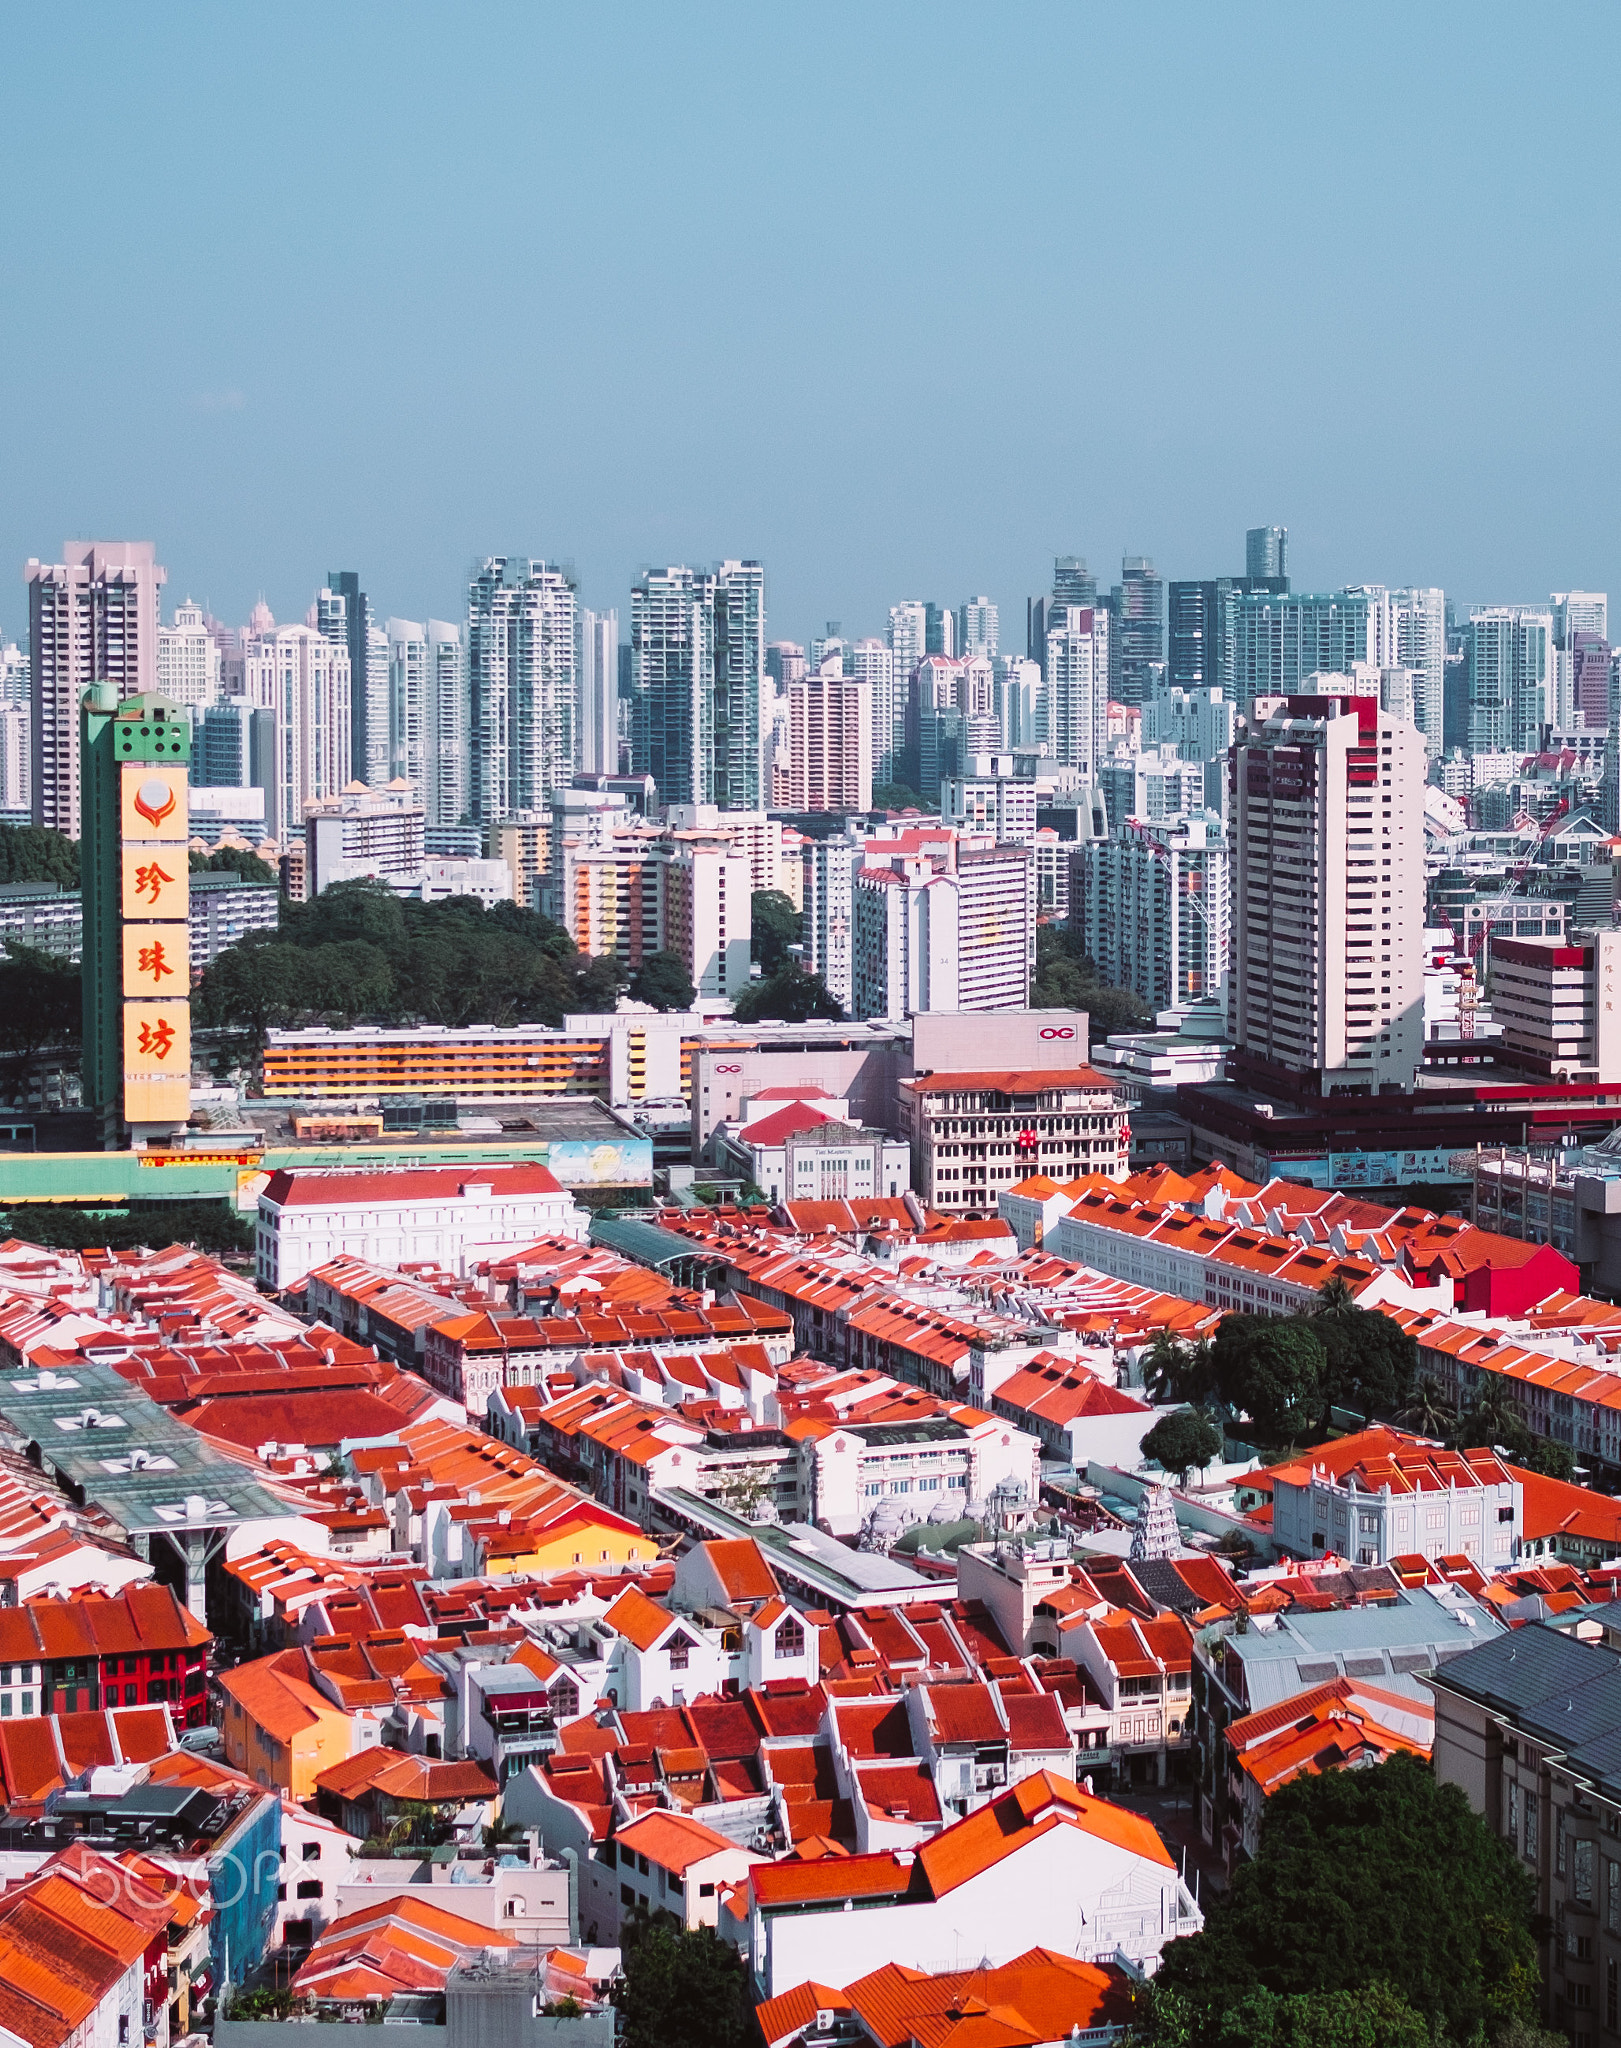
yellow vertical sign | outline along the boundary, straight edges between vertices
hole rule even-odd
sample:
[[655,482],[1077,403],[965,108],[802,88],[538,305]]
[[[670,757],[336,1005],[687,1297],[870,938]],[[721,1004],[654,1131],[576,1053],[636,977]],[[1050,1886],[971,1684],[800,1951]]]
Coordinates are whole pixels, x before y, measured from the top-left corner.
[[121,989],[123,997],[124,1118],[131,1124],[185,1124],[190,1112],[189,808],[187,767],[178,762],[125,762],[120,765],[120,830]]

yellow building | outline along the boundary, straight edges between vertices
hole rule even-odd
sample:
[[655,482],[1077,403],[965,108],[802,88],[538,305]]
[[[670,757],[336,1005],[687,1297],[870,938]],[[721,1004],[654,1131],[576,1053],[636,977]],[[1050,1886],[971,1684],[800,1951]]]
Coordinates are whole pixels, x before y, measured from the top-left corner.
[[353,1726],[351,1718],[309,1684],[302,1650],[279,1653],[221,1672],[217,1681],[224,1696],[223,1737],[226,1762],[263,1786],[279,1789],[296,1801],[314,1797],[317,1774],[351,1755]]

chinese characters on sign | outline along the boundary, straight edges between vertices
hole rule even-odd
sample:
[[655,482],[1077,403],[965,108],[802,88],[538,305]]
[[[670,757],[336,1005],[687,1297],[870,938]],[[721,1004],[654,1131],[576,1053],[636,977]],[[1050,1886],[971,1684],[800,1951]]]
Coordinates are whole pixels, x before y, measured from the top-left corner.
[[187,856],[183,850],[130,845],[122,851],[121,912],[126,920],[186,919],[189,911],[189,881]]
[[131,1123],[185,1122],[190,1106],[190,1007],[183,993],[168,1001],[130,1000],[123,1005],[123,1059],[125,1116]]
[[189,933],[187,925],[177,924],[126,924],[123,928],[123,990],[126,997],[154,996],[189,989]]

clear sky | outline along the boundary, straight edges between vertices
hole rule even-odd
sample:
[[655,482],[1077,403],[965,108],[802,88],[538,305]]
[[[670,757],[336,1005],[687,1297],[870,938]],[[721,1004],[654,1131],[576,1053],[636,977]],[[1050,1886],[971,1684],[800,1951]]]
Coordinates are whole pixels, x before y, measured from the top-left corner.
[[1012,643],[1057,551],[1085,554],[1106,585],[1125,551],[1152,555],[1168,577],[1240,571],[1246,525],[1287,523],[1296,587],[1417,580],[1474,602],[1621,585],[1617,356],[1620,7],[1495,5],[920,4],[563,5],[33,5],[0,3],[0,544],[0,629],[26,627],[21,564],[75,536],[156,539],[174,601],[190,593],[236,622],[262,591],[279,617],[300,617],[327,568],[357,567],[381,614],[462,616],[467,568],[492,551],[573,561],[585,602],[622,611],[638,564],[744,555],[766,563],[770,636],[805,638],[828,616],[868,633],[897,598],[993,595]]

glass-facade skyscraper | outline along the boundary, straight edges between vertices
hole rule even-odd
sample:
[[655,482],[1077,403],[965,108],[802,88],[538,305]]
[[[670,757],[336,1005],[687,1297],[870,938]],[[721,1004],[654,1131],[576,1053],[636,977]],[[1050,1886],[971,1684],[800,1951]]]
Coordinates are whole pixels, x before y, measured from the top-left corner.
[[554,791],[570,785],[574,769],[578,645],[575,584],[570,573],[540,559],[491,557],[480,566],[469,586],[467,661],[469,751],[467,803],[468,822],[486,826],[519,812],[545,809]]
[[766,686],[764,577],[759,562],[728,560],[709,571],[675,566],[646,573],[632,590],[633,771],[652,774],[663,803],[708,803],[727,809],[760,809],[764,790],[762,700]]

